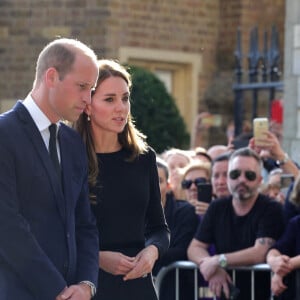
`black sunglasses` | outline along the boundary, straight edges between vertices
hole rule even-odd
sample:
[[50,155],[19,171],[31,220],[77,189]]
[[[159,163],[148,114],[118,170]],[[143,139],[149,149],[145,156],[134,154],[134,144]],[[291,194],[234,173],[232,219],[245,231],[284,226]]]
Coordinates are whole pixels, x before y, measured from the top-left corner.
[[246,179],[250,181],[254,181],[255,180],[257,176],[255,172],[253,171],[248,171],[250,170],[244,171],[238,169],[234,169],[236,170],[231,170],[229,173],[229,177],[234,180],[240,177],[242,173],[243,172],[244,172]]
[[202,183],[206,183],[207,181],[207,179],[202,177],[199,177],[193,180],[183,180],[181,183],[182,188],[185,189],[189,189],[193,183],[197,186]]

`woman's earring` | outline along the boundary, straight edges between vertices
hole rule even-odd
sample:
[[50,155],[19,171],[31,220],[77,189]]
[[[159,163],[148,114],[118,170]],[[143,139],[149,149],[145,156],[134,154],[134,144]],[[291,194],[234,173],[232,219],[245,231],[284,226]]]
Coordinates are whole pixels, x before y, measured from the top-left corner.
[[90,117],[91,116],[87,115],[87,121],[90,122]]

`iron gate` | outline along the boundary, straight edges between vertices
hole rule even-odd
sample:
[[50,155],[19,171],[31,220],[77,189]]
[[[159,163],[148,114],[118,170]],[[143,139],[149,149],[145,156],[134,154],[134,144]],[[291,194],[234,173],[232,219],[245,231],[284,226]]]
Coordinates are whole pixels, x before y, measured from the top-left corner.
[[257,117],[258,99],[258,92],[264,90],[269,92],[268,101],[268,116],[270,118],[272,101],[274,100],[276,91],[283,91],[283,83],[280,79],[279,60],[280,59],[278,33],[275,27],[272,27],[270,45],[268,39],[268,34],[265,30],[263,38],[263,50],[259,51],[258,31],[257,27],[253,28],[250,33],[250,38],[248,58],[248,82],[243,82],[243,60],[244,56],[242,51],[241,40],[241,33],[240,28],[237,32],[237,42],[236,49],[234,53],[235,59],[235,78],[236,82],[233,85],[233,90],[235,95],[234,102],[234,114],[235,136],[236,136],[242,133],[242,129],[244,117],[244,95],[246,91],[250,92],[252,95],[252,119]]

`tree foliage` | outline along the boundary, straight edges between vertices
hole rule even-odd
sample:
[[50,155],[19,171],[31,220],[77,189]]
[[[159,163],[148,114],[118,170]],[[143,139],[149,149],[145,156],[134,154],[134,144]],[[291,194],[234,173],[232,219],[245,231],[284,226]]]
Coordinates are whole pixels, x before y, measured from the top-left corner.
[[156,152],[160,153],[167,149],[174,147],[184,149],[189,148],[189,136],[183,119],[181,116],[173,98],[167,91],[163,83],[152,73],[142,68],[134,66],[130,66],[129,71],[132,76],[132,80],[133,84],[131,94],[131,103],[132,101],[131,111],[137,128],[143,132],[147,137],[147,142],[154,148]]

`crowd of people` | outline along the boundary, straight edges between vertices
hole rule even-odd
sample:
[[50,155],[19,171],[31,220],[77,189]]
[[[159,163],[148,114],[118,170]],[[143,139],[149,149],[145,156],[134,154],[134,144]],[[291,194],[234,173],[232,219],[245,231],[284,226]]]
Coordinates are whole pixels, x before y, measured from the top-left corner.
[[[297,236],[298,216],[299,211],[297,201],[293,200],[300,198],[298,194],[300,178],[298,165],[284,152],[275,134],[266,130],[264,140],[264,147],[256,147],[254,137],[249,138],[247,147],[235,148],[233,144],[225,145],[215,145],[208,149],[201,148],[201,155],[196,155],[198,148],[186,151],[179,149],[172,149],[161,154],[159,159],[163,158],[167,164],[172,161],[172,171],[176,176],[176,181],[170,180],[169,193],[174,196],[178,195],[193,206],[199,222],[193,238],[187,249],[188,259],[199,265],[200,274],[209,287],[209,291],[203,295],[204,299],[215,294],[221,299],[229,299],[233,281],[230,272],[225,269],[262,263],[268,263],[274,275],[271,282],[267,273],[259,272],[255,275],[256,288],[255,293],[255,300],[269,299],[271,293],[281,299],[295,299],[294,270],[298,268],[298,247]],[[237,275],[235,283],[239,291],[236,299],[251,299],[250,274],[241,270]],[[208,184],[212,185],[212,192],[209,202],[201,192],[203,186]],[[284,182],[287,177],[290,181],[288,192]],[[216,154],[212,158],[209,153]],[[199,285],[205,285],[202,280]],[[182,163],[176,163],[177,159]],[[180,229],[184,231],[184,225]],[[183,296],[183,299],[190,299]]]
[[[87,300],[91,299],[106,300],[133,299],[158,300],[152,279],[164,267],[177,260],[191,260],[199,266],[201,299],[210,299],[215,295],[220,299],[231,299],[234,291],[236,299],[250,300],[250,274],[240,272],[234,285],[229,268],[268,262],[273,273],[272,279],[264,274],[257,274],[256,300],[269,299],[270,291],[277,297],[290,300],[295,298],[295,271],[300,265],[300,178],[298,165],[285,153],[278,138],[270,129],[264,133],[264,146],[258,147],[255,138],[249,137],[247,144],[240,148],[232,141],[227,145],[215,145],[207,149],[200,147],[193,149],[169,149],[159,154],[146,142],[146,138],[134,124],[130,104],[131,77],[125,67],[113,60],[101,59],[86,45],[74,39],[58,38],[46,45],[37,59],[35,80],[32,89],[23,101],[18,101],[14,108],[0,116],[0,161],[1,165],[0,188],[0,265],[0,299]],[[181,270],[180,299],[193,299],[193,279],[188,271]],[[169,273],[161,286],[160,300],[170,300],[175,298],[175,273]],[[282,178],[292,178],[293,182],[285,187]]]
[[[234,139],[230,138],[227,145],[214,145],[207,149],[200,147],[188,150],[176,149],[170,149],[159,155],[159,159],[163,159],[169,168],[170,172],[169,189],[168,194],[178,201],[185,200],[194,207],[194,212],[198,217],[198,226],[193,238],[187,248],[188,259],[199,265],[201,293],[201,299],[212,299],[215,294],[221,299],[229,299],[233,290],[239,292],[235,299],[251,299],[250,286],[251,282],[250,275],[243,271],[237,272],[237,278],[235,282],[237,289],[233,289],[233,282],[230,271],[225,270],[241,266],[255,265],[261,263],[268,263],[274,276],[270,282],[268,273],[258,272],[255,276],[256,287],[255,292],[255,299],[260,300],[269,299],[271,293],[280,299],[295,299],[295,272],[291,272],[298,268],[298,256],[300,249],[297,245],[299,204],[292,199],[297,199],[300,182],[299,167],[285,152],[281,145],[281,140],[276,131],[272,131],[272,127],[264,133],[263,139],[256,142],[249,125],[247,134]],[[175,287],[169,281],[169,286],[165,285],[161,287],[164,296]],[[195,299],[186,293],[187,284],[181,299]],[[181,226],[181,234],[184,235],[185,227]],[[175,246],[171,242],[169,250]],[[161,299],[172,299],[165,296]],[[186,259],[183,254],[181,260]]]

